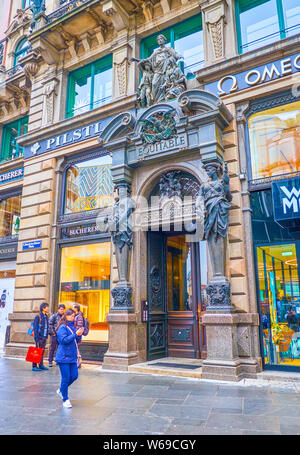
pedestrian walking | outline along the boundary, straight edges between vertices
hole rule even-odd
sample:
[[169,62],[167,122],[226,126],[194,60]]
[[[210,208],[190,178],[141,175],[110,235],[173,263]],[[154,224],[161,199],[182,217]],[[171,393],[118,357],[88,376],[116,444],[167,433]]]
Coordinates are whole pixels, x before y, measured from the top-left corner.
[[45,302],[40,305],[40,313],[35,317],[33,325],[34,335],[34,339],[37,347],[43,349],[43,354],[39,366],[35,363],[32,364],[32,371],[48,370],[48,368],[43,365],[43,361],[44,353],[45,348],[49,332],[49,320],[48,318],[49,304]]
[[62,398],[64,407],[71,408],[72,406],[68,396],[68,389],[73,382],[78,378],[78,368],[77,363],[79,355],[78,344],[81,340],[81,336],[84,330],[83,327],[76,330],[74,325],[75,313],[72,309],[67,309],[63,316],[61,318],[56,329],[58,345],[55,361],[59,366],[61,375],[61,384],[56,393]]
[[75,313],[74,325],[76,329],[78,329],[84,327],[84,317],[83,313],[80,309],[80,305],[78,304],[73,304],[73,306],[72,307]]
[[57,339],[56,332],[55,330],[61,318],[65,311],[65,305],[63,304],[59,304],[58,307],[57,312],[52,315],[49,320],[49,334],[51,337],[51,342],[49,351],[48,366],[51,367],[53,366],[53,360],[56,349],[58,344]]

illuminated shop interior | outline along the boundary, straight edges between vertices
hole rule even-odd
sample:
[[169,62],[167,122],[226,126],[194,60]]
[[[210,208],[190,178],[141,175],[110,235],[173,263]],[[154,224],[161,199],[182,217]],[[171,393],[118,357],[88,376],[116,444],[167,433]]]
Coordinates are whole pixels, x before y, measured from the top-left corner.
[[106,318],[109,311],[110,287],[110,242],[103,242],[101,243],[91,244],[76,246],[62,248],[61,259],[61,266],[59,292],[58,304],[61,303],[65,304],[67,308],[72,306],[73,302],[79,304],[84,315],[89,320],[90,328],[88,336],[84,337],[83,341],[108,342],[108,325]]

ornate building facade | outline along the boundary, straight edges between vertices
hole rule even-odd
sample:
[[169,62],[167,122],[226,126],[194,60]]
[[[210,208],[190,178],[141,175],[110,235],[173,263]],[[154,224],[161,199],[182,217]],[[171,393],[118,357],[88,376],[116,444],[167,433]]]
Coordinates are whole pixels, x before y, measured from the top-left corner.
[[103,368],[125,370],[144,361],[170,357],[201,359],[203,378],[237,380],[255,376],[264,369],[297,369],[300,365],[299,233],[298,221],[300,184],[298,167],[300,116],[300,8],[296,0],[12,0],[1,18],[0,65],[0,288],[5,330],[0,340],[7,356],[24,356],[32,340],[26,330],[43,301],[49,302],[52,313],[59,303],[79,303],[90,322],[90,332],[82,344],[82,355],[88,360],[103,361]]

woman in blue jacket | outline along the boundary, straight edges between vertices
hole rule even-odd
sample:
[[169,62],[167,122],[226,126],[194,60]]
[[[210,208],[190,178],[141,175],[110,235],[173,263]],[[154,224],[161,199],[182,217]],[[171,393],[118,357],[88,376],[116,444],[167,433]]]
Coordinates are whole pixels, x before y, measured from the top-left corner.
[[78,377],[78,369],[77,365],[78,355],[78,348],[77,343],[81,342],[81,336],[85,328],[75,329],[74,324],[75,312],[71,309],[67,309],[65,313],[61,318],[56,329],[58,345],[55,361],[59,366],[61,374],[61,384],[60,389],[57,390],[57,394],[62,398],[64,407],[71,409],[72,405],[68,397],[68,388]]

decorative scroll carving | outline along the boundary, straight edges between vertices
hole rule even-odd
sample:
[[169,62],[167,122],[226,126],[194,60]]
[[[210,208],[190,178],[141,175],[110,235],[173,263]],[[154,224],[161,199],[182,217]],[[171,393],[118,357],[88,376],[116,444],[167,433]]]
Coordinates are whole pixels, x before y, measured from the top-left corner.
[[151,303],[151,307],[157,307],[155,308],[161,307],[162,303],[161,292],[161,278],[160,271],[158,267],[159,266],[153,266],[150,272],[150,280],[151,300],[150,298]]
[[54,108],[55,96],[57,96],[56,89],[58,83],[58,79],[54,79],[44,85],[44,92],[43,90],[44,98],[44,106],[43,113],[44,111],[43,120],[43,125],[51,124],[53,123],[54,113]]
[[217,59],[224,57],[224,31],[225,19],[224,21],[225,15],[225,5],[223,1],[222,1],[211,7],[208,7],[205,11],[205,20],[211,40],[213,47],[214,54],[214,58]]
[[114,65],[116,70],[116,74],[118,83],[119,92],[119,96],[123,96],[126,95],[127,91],[128,79],[128,68],[130,64],[130,63],[127,57],[125,57],[121,63],[115,63]]
[[111,292],[112,296],[114,300],[114,309],[118,309],[125,310],[132,308],[132,288],[130,287],[120,287],[116,286],[118,287],[113,288]]
[[154,324],[151,324],[150,329],[150,348],[160,347],[164,345],[164,324],[162,323],[158,323]]
[[179,178],[179,177],[181,173],[180,171],[171,171],[162,175],[162,176],[159,183],[160,191],[160,198],[168,197],[169,198],[178,197],[182,199],[181,184]]

